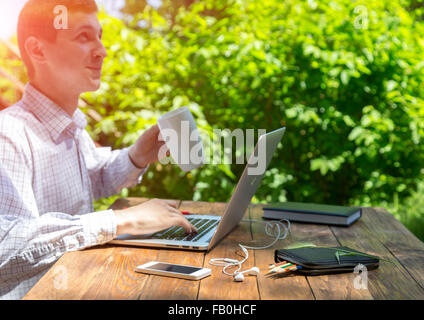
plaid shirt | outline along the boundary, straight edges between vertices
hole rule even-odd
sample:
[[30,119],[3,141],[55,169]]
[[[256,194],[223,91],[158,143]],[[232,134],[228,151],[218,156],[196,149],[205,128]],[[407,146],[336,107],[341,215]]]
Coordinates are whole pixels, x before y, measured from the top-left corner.
[[20,299],[65,252],[78,250],[110,241],[116,236],[116,219],[113,210],[94,212],[93,199],[110,196],[119,193],[122,188],[134,186],[140,182],[145,169],[137,169],[129,158],[128,149],[111,151],[111,148],[97,148],[85,129],[87,123],[84,115],[78,108],[71,117],[57,105],[28,83],[22,99],[16,104],[0,112],[0,299]]

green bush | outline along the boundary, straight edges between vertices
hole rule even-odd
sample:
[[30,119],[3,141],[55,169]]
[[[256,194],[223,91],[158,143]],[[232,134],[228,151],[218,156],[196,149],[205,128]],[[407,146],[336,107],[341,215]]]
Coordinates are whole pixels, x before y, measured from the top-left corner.
[[[172,24],[147,5],[127,27],[123,22],[104,16],[105,44],[109,52],[102,89],[85,97],[106,117],[92,128],[99,141],[119,147],[133,142],[141,130],[154,123],[157,115],[186,104],[194,111],[201,127],[207,129],[265,128],[270,131],[284,125],[288,128],[284,141],[256,197],[257,201],[297,200],[339,204],[359,203],[372,205],[392,200],[395,192],[401,201],[411,194],[423,176],[424,150],[422,140],[424,136],[424,110],[422,97],[423,63],[423,25],[397,1],[296,1],[292,0],[238,1],[196,1],[188,9],[181,7]],[[132,189],[130,194],[216,201],[226,201],[244,166],[234,165],[221,167],[210,165],[186,175],[174,166],[155,166],[149,171],[141,188]],[[139,26],[139,21],[147,21],[145,28]]]
[[[269,131],[286,125],[286,134],[255,197],[255,202],[298,201],[334,204],[384,206],[424,240],[424,214],[422,210],[424,165],[424,110],[422,85],[424,77],[424,31],[422,2],[418,0],[404,1],[300,0],[205,0],[172,2],[167,0],[159,11],[133,0],[124,10],[133,14],[123,21],[101,14],[108,57],[105,61],[103,81],[100,91],[84,94],[84,98],[100,116],[89,121],[89,132],[99,144],[120,148],[131,145],[144,130],[155,123],[158,116],[170,110],[186,105],[191,109],[201,130],[212,138],[214,129],[265,129]],[[138,196],[218,201],[227,201],[244,165],[237,164],[207,165],[186,174],[176,166],[156,163],[148,170],[140,186],[122,192],[122,196]],[[106,208],[116,197],[96,202],[96,208]]]
[[394,214],[395,217],[400,221],[413,233],[419,238],[424,241],[424,183],[421,181],[418,185],[417,191],[414,191],[411,196],[406,199],[401,203],[399,201],[396,194],[392,203],[383,204],[388,211]]
[[[0,45],[0,65],[1,71],[7,74],[7,78],[3,75],[0,76],[0,96],[5,103],[12,104],[20,100],[22,94],[16,87],[17,82],[25,83],[28,79],[24,67],[23,62],[13,53],[4,45]],[[10,45],[17,46],[17,41],[15,36],[10,41]]]

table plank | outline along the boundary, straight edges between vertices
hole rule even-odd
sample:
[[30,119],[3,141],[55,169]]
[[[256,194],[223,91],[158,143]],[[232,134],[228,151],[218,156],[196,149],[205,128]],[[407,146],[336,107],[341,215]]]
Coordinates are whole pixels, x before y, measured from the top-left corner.
[[373,208],[373,210],[368,209],[367,214],[363,218],[368,228],[372,233],[377,234],[380,241],[392,254],[422,288],[424,289],[424,243],[413,234],[399,221],[391,214],[382,208]]
[[380,260],[379,268],[373,271],[368,271],[368,287],[372,295],[376,299],[424,299],[424,292],[417,282],[411,276],[386,247],[381,243],[382,232],[377,233],[370,230],[367,223],[367,216],[372,214],[373,208],[364,208],[362,218],[348,228],[342,227],[330,227],[341,244],[363,252],[378,256],[383,259],[392,261],[392,263]]
[[25,295],[24,299],[81,299],[83,294],[98,280],[99,269],[102,269],[106,258],[110,257],[112,250],[106,251],[103,249],[93,248],[84,252],[86,254],[81,254],[81,251],[69,252],[62,256],[32,289]]
[[[80,251],[70,252],[61,257],[43,278],[43,281],[36,284],[25,297],[25,299],[36,299],[40,295],[45,299],[138,299],[148,277],[145,275],[139,274],[134,271],[135,266],[156,259],[158,253],[157,250],[153,250],[141,248],[111,245],[105,245],[103,246],[97,246]],[[129,198],[125,199],[119,199],[110,207],[113,209],[119,209],[140,204],[151,199],[145,198]],[[67,279],[66,285],[54,285],[54,283],[58,283],[58,279]]]
[[226,207],[226,203],[218,202],[210,203],[212,202],[208,202],[196,201],[198,202],[190,201],[182,201],[180,206],[178,207],[182,211],[187,211],[193,214],[198,214],[217,215],[222,216],[224,212]]
[[[209,264],[209,260],[213,258],[227,258],[240,260],[243,258],[238,255],[241,251],[238,243],[251,240],[249,226],[245,224],[241,224],[219,243],[220,244],[207,253],[204,260],[204,267],[211,268],[213,273],[210,277],[201,280],[199,290],[198,299],[202,300],[221,299],[229,299],[236,300],[243,299],[250,300],[259,299],[256,281],[255,277],[247,276],[245,282],[234,282],[233,277],[223,274],[222,267],[214,266]],[[226,203],[215,203],[201,202],[183,201],[181,205],[181,210],[186,210],[195,213],[199,213],[215,215],[221,215],[225,212]],[[243,270],[253,267],[252,259],[248,259],[243,265]],[[227,271],[232,272],[233,268]]]
[[[197,281],[173,278],[153,275],[149,275],[149,278],[146,283],[139,298],[141,300],[193,300],[197,299],[198,292],[200,283]],[[191,252],[165,249],[157,250],[158,252],[157,261],[194,266],[203,266],[204,254],[197,252]]]
[[68,252],[58,260],[55,264],[31,290],[27,294],[24,299],[53,299],[57,300],[68,299],[133,299],[137,298],[144,284],[145,279],[136,275],[133,268],[137,259],[142,260],[149,256],[157,254],[151,250],[149,255],[144,248],[141,254],[140,249],[120,247],[106,245],[93,247],[82,251]]
[[[305,276],[292,277],[281,279],[273,279],[264,276],[269,270],[268,265],[274,263],[274,251],[284,245],[287,245],[293,242],[292,236],[293,230],[285,240],[280,240],[273,246],[267,249],[254,251],[254,264],[262,271],[258,277],[258,287],[260,298],[266,300],[287,300],[292,299],[313,300],[314,298],[311,288]],[[264,225],[261,223],[252,223],[252,238],[259,242],[254,246],[260,246],[272,243],[272,239],[266,236],[264,230]],[[253,220],[260,220],[263,214],[262,205],[251,205],[249,209],[249,218]]]
[[[137,299],[147,300],[158,299],[168,299],[172,300],[187,299],[196,299],[198,290],[198,283],[194,281],[151,275],[136,273],[145,280],[143,288],[138,292]],[[153,260],[179,264],[194,265],[203,265],[203,254],[191,252],[174,250],[164,249],[151,249],[152,254],[146,254],[146,249],[137,248],[143,253],[144,258],[133,265],[130,272],[138,265],[146,263]],[[151,199],[145,198],[129,198],[125,199],[118,199],[111,208],[122,208],[136,205]],[[177,207],[180,207],[181,201],[177,201]]]
[[113,251],[108,259],[103,270],[98,270],[101,279],[88,289],[82,297],[84,299],[100,299],[104,300],[111,299],[129,299],[134,300],[139,298],[148,280],[148,275],[135,272],[136,266],[153,260],[157,260],[158,250],[135,247],[118,246],[112,247]]
[[[158,299],[165,300],[193,300],[197,298],[200,282],[191,280],[173,278],[153,275],[149,275],[149,278],[139,298],[143,300],[154,300]],[[162,249],[157,251],[157,261],[196,266],[203,266],[204,260],[204,252],[196,252],[181,250]],[[177,207],[181,210],[186,210],[188,207],[182,208],[180,202]]]
[[[233,299],[245,299],[249,300],[268,299],[424,299],[424,244],[391,215],[383,209],[365,208],[362,218],[349,228],[298,223],[292,223],[292,230],[286,240],[279,241],[271,248],[263,250],[249,250],[249,258],[243,265],[243,271],[255,265],[260,268],[261,273],[257,278],[246,276],[245,282],[234,282],[232,277],[222,274],[222,267],[210,266],[209,258],[224,258],[243,259],[236,252],[241,253],[238,243],[254,246],[269,244],[272,240],[264,235],[264,229],[261,224],[250,222],[243,222],[211,251],[207,253],[165,249],[145,248],[107,244],[80,251],[65,253],[27,294],[23,299]],[[391,260],[393,264],[382,261],[378,269],[368,272],[368,290],[359,290],[354,288],[354,278],[358,275],[351,273],[323,276],[296,276],[279,279],[268,279],[263,276],[268,269],[268,264],[273,262],[274,250],[299,242],[309,242],[319,246],[331,246],[344,245]],[[207,267],[212,269],[212,276],[199,281],[184,280],[136,273],[134,267],[152,260],[156,260]],[[218,203],[183,201],[178,204],[179,209],[200,214],[222,215],[227,203]],[[142,203],[151,199],[145,198],[128,198],[116,200],[111,209],[120,209]],[[262,205],[251,205],[244,217],[252,219],[262,219]]]
[[110,209],[114,210],[118,210],[123,209],[127,207],[130,207],[141,204],[152,199],[146,198],[140,198],[131,197],[127,198],[120,198],[115,201],[111,206]]

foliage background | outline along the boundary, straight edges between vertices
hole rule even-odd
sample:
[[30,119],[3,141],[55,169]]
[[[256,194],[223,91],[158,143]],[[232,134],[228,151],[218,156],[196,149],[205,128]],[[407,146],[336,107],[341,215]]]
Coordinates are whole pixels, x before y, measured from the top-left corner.
[[[212,137],[213,129],[266,129],[270,131],[283,126],[287,127],[286,135],[253,201],[258,202],[297,201],[347,205],[382,206],[389,210],[420,238],[424,240],[424,110],[422,81],[424,77],[424,43],[421,0],[363,1],[342,0],[310,1],[288,0],[220,0],[162,1],[160,8],[150,5],[144,1],[127,0],[121,20],[102,13],[100,17],[104,30],[103,42],[109,52],[104,65],[102,86],[99,91],[82,95],[88,106],[81,108],[90,115],[89,132],[98,143],[119,148],[132,144],[143,131],[155,123],[158,115],[187,104],[195,116],[198,126]],[[150,167],[140,186],[122,192],[121,196],[139,196],[217,201],[227,201],[243,169],[243,165],[208,165],[186,174],[174,165],[164,166],[158,163]],[[97,209],[107,207],[117,196],[94,203]],[[4,83],[0,81],[0,91],[13,101]],[[18,68],[8,56],[6,69]],[[97,112],[95,118],[89,110]]]

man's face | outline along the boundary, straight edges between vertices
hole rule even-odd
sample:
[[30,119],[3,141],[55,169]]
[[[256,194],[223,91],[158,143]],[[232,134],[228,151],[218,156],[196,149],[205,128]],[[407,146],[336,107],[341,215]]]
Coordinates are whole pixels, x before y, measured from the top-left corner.
[[101,41],[102,33],[102,29],[97,17],[97,13],[70,12],[68,18],[68,29],[61,29],[57,31],[56,43],[45,43],[46,49],[46,66],[56,85],[62,86],[67,90],[80,94],[84,92],[97,90],[100,86],[101,72],[103,60],[106,56],[106,51]]

